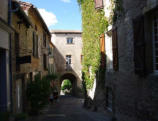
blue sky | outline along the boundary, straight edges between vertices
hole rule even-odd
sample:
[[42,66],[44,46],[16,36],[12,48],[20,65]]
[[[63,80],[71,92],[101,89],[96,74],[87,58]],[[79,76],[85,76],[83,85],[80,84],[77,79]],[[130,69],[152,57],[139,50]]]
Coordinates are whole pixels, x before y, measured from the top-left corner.
[[29,2],[35,5],[39,10],[45,21],[49,27],[50,30],[53,29],[72,30],[81,30],[81,12],[77,2],[77,0],[23,0],[21,1]]

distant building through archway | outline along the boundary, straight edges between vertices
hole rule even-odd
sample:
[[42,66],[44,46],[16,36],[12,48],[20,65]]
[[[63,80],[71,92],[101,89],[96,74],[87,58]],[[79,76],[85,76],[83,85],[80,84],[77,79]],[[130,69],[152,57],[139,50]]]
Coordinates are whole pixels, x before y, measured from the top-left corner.
[[52,32],[51,30],[52,38],[52,42],[55,47],[54,48],[54,59],[56,67],[57,72],[60,76],[59,77],[58,87],[58,91],[60,91],[62,82],[65,79],[67,79],[71,81],[72,85],[72,92],[74,96],[80,96],[83,94],[81,93],[82,87],[82,81],[81,77],[82,73],[81,72],[82,68],[81,64],[82,54],[82,33],[81,31],[67,30],[53,30]]
[[70,81],[72,85],[72,96],[74,96],[78,95],[77,92],[77,78],[71,73],[67,73],[63,75],[62,75],[60,79],[60,86],[65,79],[71,80]]

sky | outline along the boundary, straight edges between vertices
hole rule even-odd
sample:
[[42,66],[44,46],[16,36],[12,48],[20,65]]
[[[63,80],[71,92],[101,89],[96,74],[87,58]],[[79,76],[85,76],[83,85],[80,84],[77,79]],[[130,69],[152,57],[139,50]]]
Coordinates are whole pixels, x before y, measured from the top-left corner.
[[81,11],[78,5],[77,0],[21,0],[23,1],[31,3],[38,9],[47,25],[50,30],[81,30]]

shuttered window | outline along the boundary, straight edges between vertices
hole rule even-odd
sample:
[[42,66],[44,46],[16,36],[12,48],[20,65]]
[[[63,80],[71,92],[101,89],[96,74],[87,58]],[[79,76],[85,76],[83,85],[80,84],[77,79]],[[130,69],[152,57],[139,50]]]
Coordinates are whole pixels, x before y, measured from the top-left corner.
[[46,33],[43,32],[43,46],[46,47]]
[[35,32],[33,32],[33,56],[35,56]]
[[105,48],[105,34],[103,33],[100,37],[100,44],[101,58],[101,67],[104,68],[105,68],[106,62]]
[[66,69],[67,71],[72,70],[72,66],[71,68],[72,62],[72,56],[70,55],[66,55]]
[[114,71],[118,71],[119,67],[118,56],[118,43],[117,32],[117,28],[116,28],[112,30],[112,44],[113,58],[113,67]]
[[98,9],[102,9],[103,7],[103,0],[94,0],[95,2],[95,8]]
[[83,57],[85,56],[81,55],[81,64],[83,61]]
[[19,55],[20,46],[19,39],[19,34],[17,33],[15,33],[15,52],[18,57]]
[[73,38],[67,38],[67,44],[73,44]]
[[36,56],[38,59],[38,35],[36,35],[36,46],[35,44],[36,52]]
[[71,55],[66,55],[66,65],[71,65]]
[[154,16],[153,25],[153,59],[154,65],[153,63],[154,68],[154,72],[158,73],[158,17],[156,16]]
[[20,46],[19,35],[18,33],[15,33],[15,47],[16,61],[16,71],[19,72],[20,70],[20,66],[17,62],[17,57],[19,57]]
[[37,58],[38,58],[38,35],[35,34],[35,32],[33,32],[33,56]]
[[43,66],[44,70],[47,70],[47,57],[45,53],[43,56]]
[[137,18],[133,20],[134,40],[134,59],[135,69],[135,73],[141,76],[145,75],[145,45],[144,30],[144,17],[142,16],[141,16],[137,17]]

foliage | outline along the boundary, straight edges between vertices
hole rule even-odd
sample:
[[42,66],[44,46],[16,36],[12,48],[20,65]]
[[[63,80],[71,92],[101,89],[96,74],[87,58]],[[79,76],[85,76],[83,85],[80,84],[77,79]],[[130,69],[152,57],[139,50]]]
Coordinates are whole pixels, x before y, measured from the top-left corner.
[[5,121],[9,121],[10,113],[6,112],[0,112],[0,120]]
[[54,80],[57,79],[57,75],[55,74],[50,74],[46,76],[46,79],[52,81],[50,80]]
[[63,90],[68,89],[66,90],[70,90],[72,88],[72,84],[71,84],[70,80],[67,80],[67,79],[63,81],[63,84],[61,88]]
[[107,29],[108,23],[108,22],[104,16],[104,11],[102,10],[96,10],[95,7],[94,0],[78,0],[78,2],[81,8],[82,14],[82,26],[83,34],[82,32],[83,46],[83,51],[82,51],[84,56],[83,61],[83,70],[82,70],[85,74],[84,79],[86,82],[86,86],[88,89],[92,88],[94,81],[94,80],[96,77],[96,72],[99,70],[101,57],[100,52],[100,35]]
[[14,115],[15,119],[15,121],[20,121],[25,119],[29,116],[25,113],[19,113]]
[[34,81],[32,81],[28,84],[27,91],[27,95],[28,99],[30,102],[31,107],[31,111],[36,112],[38,112],[39,109],[43,107],[43,105],[47,103],[48,102],[48,98],[51,92],[50,84],[50,80],[51,81],[57,77],[54,75],[49,75],[45,76],[41,79],[39,74],[38,73],[35,77]]

